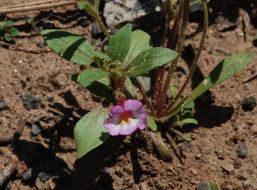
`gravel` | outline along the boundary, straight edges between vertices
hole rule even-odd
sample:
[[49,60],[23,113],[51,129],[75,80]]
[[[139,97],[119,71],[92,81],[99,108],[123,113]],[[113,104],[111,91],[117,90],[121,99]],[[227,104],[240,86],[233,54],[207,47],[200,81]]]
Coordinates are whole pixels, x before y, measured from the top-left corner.
[[242,105],[242,109],[245,111],[252,111],[256,105],[256,99],[253,97],[248,97],[244,98],[241,105]]
[[0,98],[0,111],[3,111],[9,109],[8,105],[7,104],[4,100]]
[[27,110],[36,109],[38,108],[42,101],[41,97],[32,95],[30,94],[25,94],[21,95],[21,97],[23,101],[24,106]]
[[245,142],[239,142],[236,150],[237,156],[241,158],[246,158],[248,153],[248,150],[246,145]]

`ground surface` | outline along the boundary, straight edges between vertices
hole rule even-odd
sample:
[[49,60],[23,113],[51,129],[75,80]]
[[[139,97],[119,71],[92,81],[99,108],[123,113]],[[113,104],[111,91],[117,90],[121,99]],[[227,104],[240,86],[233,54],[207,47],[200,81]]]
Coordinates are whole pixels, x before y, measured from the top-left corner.
[[[1,144],[0,149],[0,167],[2,172],[9,168],[15,168],[1,189],[67,189],[139,189],[143,190],[152,189],[162,190],[166,189],[189,190],[197,188],[203,190],[204,183],[211,182],[218,184],[219,188],[224,190],[257,189],[257,107],[250,111],[243,111],[242,106],[243,99],[252,97],[257,101],[257,79],[246,81],[257,73],[257,63],[256,59],[243,71],[231,79],[211,90],[208,95],[203,96],[197,101],[196,114],[200,124],[196,127],[186,127],[183,133],[192,135],[193,140],[189,143],[181,142],[178,145],[182,154],[185,156],[183,165],[175,155],[172,161],[165,162],[160,159],[151,141],[148,131],[144,131],[141,136],[123,139],[119,138],[111,139],[107,143],[80,160],[76,160],[75,144],[73,138],[73,127],[78,119],[97,105],[96,97],[90,95],[88,91],[80,87],[74,82],[69,80],[69,76],[80,70],[79,66],[71,64],[49,51],[38,34],[37,29],[52,27],[51,22],[57,27],[64,28],[82,34],[97,47],[102,41],[91,37],[92,20],[81,13],[77,14],[74,7],[69,7],[47,12],[39,12],[12,14],[7,16],[18,20],[25,17],[34,18],[36,23],[35,27],[21,23],[18,29],[22,30],[21,37],[17,38],[15,47],[22,51],[17,51],[0,47],[0,98],[2,105],[6,103],[5,109],[0,109]],[[232,19],[225,14],[217,16],[214,7],[211,16],[211,22],[206,43],[199,62],[199,69],[195,76],[192,85],[194,85],[225,57],[236,52],[248,51],[256,54],[257,49],[253,44],[255,30],[251,22],[248,13],[242,8],[235,9],[231,8],[230,11],[236,11],[236,16]],[[198,47],[200,35],[198,31],[198,21],[194,14],[187,33],[184,60],[189,60],[192,55],[192,47]],[[178,71],[177,75],[181,81],[186,77],[183,72]],[[181,60],[182,71],[189,72],[186,64]],[[69,22],[64,22],[66,17]]]

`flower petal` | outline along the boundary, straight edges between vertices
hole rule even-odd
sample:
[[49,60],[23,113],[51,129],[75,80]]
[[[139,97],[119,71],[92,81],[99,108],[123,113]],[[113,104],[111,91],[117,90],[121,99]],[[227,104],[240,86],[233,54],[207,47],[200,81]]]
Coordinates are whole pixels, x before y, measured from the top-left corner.
[[121,106],[117,105],[115,107],[114,105],[109,113],[110,116],[116,118],[120,118],[122,113],[124,112],[124,110]]
[[112,136],[118,136],[119,134],[120,128],[121,130],[121,126],[119,123],[118,125],[105,123],[104,126],[108,131],[108,133]]
[[141,123],[142,122],[138,119],[131,119],[131,121],[126,123],[126,124],[120,127],[120,129],[119,134],[122,135],[130,135],[135,131],[136,131],[139,126]]
[[124,106],[124,110],[127,111],[137,112],[139,110],[143,107],[143,105],[140,101],[131,99],[130,99],[126,101],[125,100]]

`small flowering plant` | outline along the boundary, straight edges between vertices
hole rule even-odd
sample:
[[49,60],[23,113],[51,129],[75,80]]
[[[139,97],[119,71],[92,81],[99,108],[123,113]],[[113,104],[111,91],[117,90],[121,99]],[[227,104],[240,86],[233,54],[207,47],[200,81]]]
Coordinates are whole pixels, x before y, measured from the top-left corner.
[[[183,93],[197,66],[197,62],[201,52],[207,32],[208,22],[208,12],[206,0],[196,1],[201,3],[204,17],[203,32],[199,47],[187,77],[184,83],[177,87],[171,84],[171,79],[175,71],[182,51],[190,6],[190,0],[172,1],[160,2],[165,22],[163,25],[163,37],[159,47],[152,47],[150,36],[142,30],[132,30],[132,24],[127,24],[111,35],[99,15],[99,0],[96,0],[90,3],[82,1],[77,2],[79,8],[84,10],[96,20],[106,37],[102,46],[102,51],[96,51],[84,37],[62,30],[55,29],[42,31],[42,35],[51,49],[62,57],[74,63],[81,64],[84,69],[82,72],[72,76],[73,79],[96,95],[101,98],[102,105],[98,106],[80,119],[77,123],[74,130],[74,135],[77,147],[78,158],[80,158],[103,143],[112,136],[129,135],[148,128],[147,132],[152,138],[153,142],[163,159],[171,159],[172,155],[163,138],[174,145],[173,137],[171,133],[187,141],[191,139],[180,132],[178,127],[182,127],[187,124],[197,124],[197,121],[193,118],[194,110],[194,100],[209,89],[229,78],[240,71],[250,63],[253,58],[252,53],[239,53],[226,58],[215,67],[213,71],[194,89],[188,95]],[[173,27],[169,26],[174,17]],[[174,152],[179,154],[174,147]]]

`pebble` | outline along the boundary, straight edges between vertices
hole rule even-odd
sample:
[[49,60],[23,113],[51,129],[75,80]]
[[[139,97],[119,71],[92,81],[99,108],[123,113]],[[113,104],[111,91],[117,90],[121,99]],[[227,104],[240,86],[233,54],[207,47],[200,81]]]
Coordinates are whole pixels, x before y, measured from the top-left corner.
[[215,153],[218,159],[223,160],[225,159],[225,156],[223,151],[215,151]]
[[47,97],[47,101],[52,102],[54,99],[55,98],[51,95],[50,95],[48,96]]
[[191,169],[191,173],[195,175],[198,174],[197,170],[193,169]]
[[8,105],[7,104],[4,100],[0,98],[0,111],[3,111],[9,109]]
[[243,142],[239,142],[237,148],[236,152],[238,157],[242,158],[246,158],[246,157],[248,153],[247,147],[245,143]]
[[77,25],[79,25],[83,27],[85,27],[89,25],[90,23],[90,22],[87,17],[84,16],[78,19],[80,20],[77,21]]
[[41,127],[37,124],[32,124],[31,134],[34,136],[36,136],[40,134],[42,130],[41,131]]
[[207,182],[202,182],[204,181],[201,182],[197,184],[197,188],[195,189],[200,190],[210,190],[209,185]]
[[37,46],[40,48],[46,48],[47,44],[43,41],[42,41],[38,43],[37,42]]
[[100,38],[103,34],[103,33],[100,27],[97,23],[93,24],[92,27],[91,34],[93,38]]
[[256,101],[254,97],[250,96],[252,97],[248,97],[244,98],[241,105],[242,105],[242,109],[245,111],[252,111],[256,105]]
[[24,181],[28,181],[32,178],[33,174],[33,172],[32,168],[29,168],[27,171],[22,174],[22,178]]
[[195,157],[196,159],[200,159],[202,155],[199,153],[197,153]]
[[41,182],[45,182],[50,178],[49,174],[48,174],[44,172],[40,172],[38,175],[39,178]]
[[35,96],[28,94],[24,94],[22,95],[21,96],[21,97],[23,101],[24,106],[27,110],[36,109],[38,108],[42,101],[41,97],[37,96]]
[[229,173],[232,173],[234,169],[234,166],[232,164],[225,162],[224,162],[220,164],[221,168],[225,171]]
[[185,142],[181,144],[180,148],[181,148],[183,152],[191,152],[193,149],[193,143],[191,142]]

